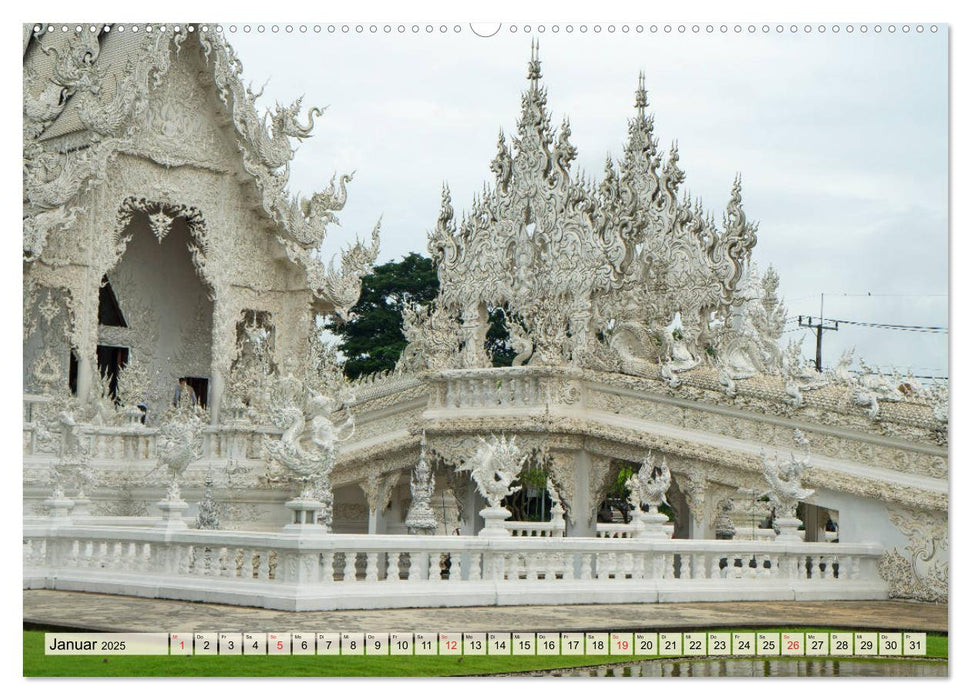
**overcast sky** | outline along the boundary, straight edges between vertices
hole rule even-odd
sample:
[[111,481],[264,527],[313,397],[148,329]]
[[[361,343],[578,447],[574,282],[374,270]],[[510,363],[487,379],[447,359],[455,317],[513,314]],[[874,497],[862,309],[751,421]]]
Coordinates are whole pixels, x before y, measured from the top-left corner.
[[[938,33],[827,34],[707,35],[622,32],[537,34],[554,125],[569,115],[580,168],[599,178],[606,154],[621,155],[638,72],[644,70],[655,130],[664,150],[677,138],[688,189],[714,211],[719,225],[735,172],[743,173],[743,203],[750,219],[760,221],[755,258],[761,266],[775,265],[791,315],[819,313],[820,293],[826,293],[824,316],[848,320],[933,326],[948,326],[948,165],[947,38],[944,26]],[[381,263],[414,251],[426,253],[425,238],[437,219],[442,182],[449,182],[456,212],[466,209],[487,179],[499,129],[514,131],[526,74],[530,36],[503,28],[494,38],[478,38],[464,25],[462,33],[383,34],[327,34],[227,34],[243,62],[245,79],[265,88],[263,106],[305,95],[304,105],[329,106],[292,164],[291,187],[306,194],[323,187],[333,172],[356,172],[339,226],[331,227],[323,252],[328,256],[356,235],[365,236],[383,215]],[[830,365],[851,345],[872,364],[914,369],[916,374],[947,374],[947,335],[846,327],[824,335],[824,364]],[[784,338],[806,335],[805,354],[815,353],[811,333],[796,331]]]

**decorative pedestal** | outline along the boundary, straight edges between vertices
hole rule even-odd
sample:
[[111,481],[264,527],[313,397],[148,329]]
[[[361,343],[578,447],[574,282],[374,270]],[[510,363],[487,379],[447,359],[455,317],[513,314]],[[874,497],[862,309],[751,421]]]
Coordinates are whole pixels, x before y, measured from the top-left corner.
[[49,508],[48,519],[67,521],[71,519],[71,511],[75,504],[74,500],[67,498],[60,498],[52,497],[47,499],[42,503]]
[[285,507],[289,509],[292,513],[291,521],[283,527],[283,531],[301,531],[312,530],[318,532],[327,532],[327,528],[323,525],[317,523],[317,513],[322,509],[324,504],[317,500],[302,498],[298,498],[285,503]]
[[780,531],[775,541],[796,542],[802,542],[798,528],[803,522],[797,518],[780,518],[776,517],[774,521],[774,526]]
[[640,512],[640,519],[641,527],[635,535],[635,538],[642,539],[669,539],[670,536],[665,526],[669,521],[667,516],[652,508],[649,512]]
[[559,504],[555,504],[551,510],[551,514],[550,527],[553,532],[553,536],[565,536],[566,523],[564,517],[564,509]]
[[481,537],[510,537],[510,533],[503,522],[511,517],[511,512],[503,507],[499,506],[497,507],[488,507],[478,512],[485,522],[485,526],[477,535]]
[[91,499],[83,496],[78,496],[73,499],[74,503],[74,506],[71,512],[72,517],[86,517],[91,515],[90,510]]
[[128,426],[141,426],[144,415],[145,415],[141,408],[137,406],[128,406],[122,409],[122,413]]
[[189,504],[182,500],[166,500],[156,503],[157,507],[162,511],[161,527],[168,530],[176,530],[187,529],[188,525],[183,518],[183,513],[189,508]]

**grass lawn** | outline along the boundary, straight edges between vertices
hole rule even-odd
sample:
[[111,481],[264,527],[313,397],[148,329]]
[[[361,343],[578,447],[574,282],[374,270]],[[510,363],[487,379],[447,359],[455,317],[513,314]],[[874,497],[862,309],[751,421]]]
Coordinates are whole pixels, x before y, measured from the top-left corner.
[[[507,673],[620,663],[657,657],[628,656],[381,656],[147,656],[45,656],[44,651],[44,631],[23,631],[24,677],[138,677],[151,676],[174,677],[238,676],[289,677],[304,676],[323,677],[456,676]],[[946,636],[927,634],[928,659],[947,659],[948,641]],[[748,631],[837,631],[819,628],[767,628]],[[900,658],[868,657],[868,661],[907,661]],[[848,657],[836,657],[845,662]]]

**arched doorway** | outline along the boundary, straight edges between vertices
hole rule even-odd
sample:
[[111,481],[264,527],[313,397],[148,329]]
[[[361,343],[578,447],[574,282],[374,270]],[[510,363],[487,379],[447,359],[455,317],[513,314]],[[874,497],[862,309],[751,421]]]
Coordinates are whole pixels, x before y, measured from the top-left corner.
[[117,399],[127,403],[134,400],[133,394],[140,394],[148,422],[152,422],[184,392],[205,407],[209,403],[212,345],[213,304],[211,289],[198,270],[198,229],[204,226],[200,213],[193,209],[128,199],[121,215],[129,218],[120,235],[120,245],[125,249],[116,263],[104,276],[99,298],[99,313],[97,359],[99,374],[117,376],[124,367],[137,366],[137,389],[133,391],[132,382],[124,382],[115,389]]

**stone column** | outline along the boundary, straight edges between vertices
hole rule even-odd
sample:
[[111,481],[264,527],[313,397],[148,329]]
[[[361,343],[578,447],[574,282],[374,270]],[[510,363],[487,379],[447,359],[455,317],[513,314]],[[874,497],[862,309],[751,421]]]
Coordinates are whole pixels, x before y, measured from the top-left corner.
[[75,349],[78,357],[77,396],[84,405],[89,401],[95,373],[96,356],[84,352],[81,348]]
[[213,364],[211,371],[209,398],[209,408],[212,425],[219,425],[220,417],[220,408],[221,400],[224,390],[224,381],[223,372]]
[[596,533],[596,510],[599,504],[593,502],[595,496],[593,492],[595,485],[592,481],[594,465],[590,455],[585,451],[576,451],[573,466],[574,486],[573,502],[570,509],[570,523],[568,529],[568,536],[585,537],[594,537]]

